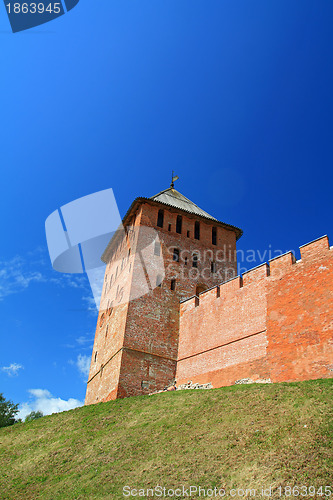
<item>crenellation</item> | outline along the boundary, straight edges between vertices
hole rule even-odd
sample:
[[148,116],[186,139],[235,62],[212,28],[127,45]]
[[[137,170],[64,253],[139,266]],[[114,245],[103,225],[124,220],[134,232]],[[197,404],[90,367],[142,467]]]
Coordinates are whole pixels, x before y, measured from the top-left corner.
[[279,278],[286,273],[290,271],[291,266],[296,265],[296,259],[294,253],[290,251],[271,259],[269,262],[270,270],[270,276],[273,278]]
[[301,260],[304,261],[315,259],[321,256],[325,256],[330,249],[328,236],[325,235],[308,243],[299,247],[301,254]]
[[260,281],[270,275],[270,268],[268,263],[263,263],[256,267],[247,271],[242,275],[243,279],[243,285],[244,287],[249,285],[255,282]]

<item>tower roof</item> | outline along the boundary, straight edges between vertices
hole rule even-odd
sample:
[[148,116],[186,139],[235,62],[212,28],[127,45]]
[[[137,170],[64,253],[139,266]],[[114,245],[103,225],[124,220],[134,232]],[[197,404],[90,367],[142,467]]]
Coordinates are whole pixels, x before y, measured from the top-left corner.
[[[157,205],[169,207],[206,219],[213,221],[218,225],[235,232],[237,241],[242,236],[243,232],[239,227],[229,224],[220,221],[209,214],[196,205],[196,204],[187,198],[172,187],[171,187],[149,198],[143,197],[138,197],[134,200],[123,218],[123,224],[133,215],[140,204],[150,202]],[[115,242],[118,233],[121,234],[123,226],[121,225],[111,239],[102,256],[102,261],[106,263],[111,246]]]
[[193,202],[180,193],[172,187],[166,189],[148,199],[162,203],[165,205],[171,206],[190,213],[198,215],[205,218],[216,221],[218,220],[203,210],[199,207]]

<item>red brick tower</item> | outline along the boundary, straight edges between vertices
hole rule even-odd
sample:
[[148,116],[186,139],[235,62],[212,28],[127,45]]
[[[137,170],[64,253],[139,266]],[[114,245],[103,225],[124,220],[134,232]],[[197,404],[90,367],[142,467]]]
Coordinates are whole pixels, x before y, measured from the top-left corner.
[[107,264],[88,382],[85,405],[128,396],[151,393],[173,383],[175,377],[178,347],[180,300],[197,294],[204,290],[237,275],[236,240],[243,234],[239,228],[218,221],[177,191],[171,187],[150,198],[136,198],[123,218],[123,227],[113,236],[101,259]]

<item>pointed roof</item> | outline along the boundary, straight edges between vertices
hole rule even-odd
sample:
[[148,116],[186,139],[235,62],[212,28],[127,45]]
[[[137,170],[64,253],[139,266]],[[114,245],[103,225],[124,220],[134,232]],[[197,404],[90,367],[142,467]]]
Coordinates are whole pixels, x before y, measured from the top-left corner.
[[[134,214],[139,204],[150,202],[161,206],[172,207],[187,213],[213,221],[217,224],[236,233],[236,241],[242,236],[243,232],[239,227],[229,224],[220,221],[209,214],[196,205],[196,204],[187,198],[172,187],[171,187],[149,198],[143,197],[138,197],[134,200],[123,218],[123,224]],[[120,226],[110,241],[102,256],[102,261],[106,263],[108,254],[112,244],[115,240],[118,233],[121,234],[124,225],[120,225]]]
[[200,208],[193,202],[180,193],[172,187],[166,189],[148,199],[162,203],[165,205],[171,206],[184,211],[212,220],[217,221],[215,218]]

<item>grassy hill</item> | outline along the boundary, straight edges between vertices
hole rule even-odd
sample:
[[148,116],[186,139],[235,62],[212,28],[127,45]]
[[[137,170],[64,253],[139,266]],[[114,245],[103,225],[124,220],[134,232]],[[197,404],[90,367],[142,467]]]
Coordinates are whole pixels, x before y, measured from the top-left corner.
[[[255,498],[260,498],[261,488],[273,487],[274,491],[270,498],[295,498],[284,494],[284,486],[315,486],[316,492],[303,490],[299,498],[327,498],[318,489],[332,484],[332,409],[333,379],[268,385],[244,385],[204,391],[183,391],[131,398],[81,408],[42,418],[29,424],[18,424],[0,430],[0,499],[109,499],[136,498],[123,496],[123,487],[140,488],[154,488],[157,484],[170,489],[185,486],[200,486],[206,489],[217,487],[226,489],[225,498],[244,498],[242,491],[230,494],[230,488],[257,489]],[[191,498],[201,498],[198,493],[192,493]],[[281,486],[281,491],[274,489]]]

